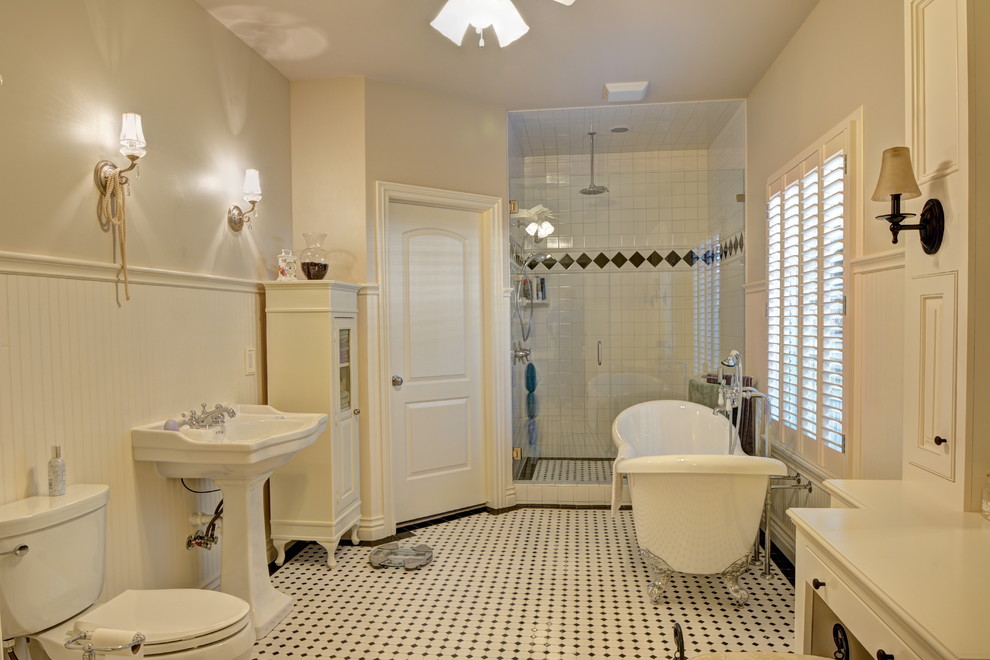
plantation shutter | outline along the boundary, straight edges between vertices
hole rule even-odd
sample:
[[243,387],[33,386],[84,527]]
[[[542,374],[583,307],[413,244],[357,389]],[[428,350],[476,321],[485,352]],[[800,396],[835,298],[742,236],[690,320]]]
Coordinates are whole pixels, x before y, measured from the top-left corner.
[[816,464],[836,471],[841,468],[846,447],[845,420],[847,398],[843,370],[845,362],[844,326],[845,318],[845,280],[844,259],[847,175],[845,140],[843,135],[818,149],[768,185],[767,223],[768,229],[768,393],[773,405],[773,416],[779,425],[778,437],[783,444]]

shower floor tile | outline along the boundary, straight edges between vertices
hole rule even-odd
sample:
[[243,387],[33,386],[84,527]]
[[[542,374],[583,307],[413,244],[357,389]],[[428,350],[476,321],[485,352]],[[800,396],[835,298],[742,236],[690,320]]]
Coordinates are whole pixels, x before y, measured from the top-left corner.
[[555,459],[541,459],[537,462],[531,482],[558,483],[610,483],[613,460]]
[[297,600],[292,613],[254,647],[253,658],[319,658],[352,659],[405,658],[539,659],[576,658],[671,658],[674,652],[672,623],[681,623],[689,656],[708,651],[790,651],[793,643],[793,589],[777,569],[767,581],[760,578],[756,567],[741,581],[750,592],[749,602],[740,608],[733,604],[717,578],[675,574],[662,605],[652,606],[645,591],[650,578],[639,556],[630,511],[622,511],[614,521],[606,510],[519,509],[498,515],[482,513],[419,529],[403,545],[427,544],[435,550],[432,563],[418,570],[370,567],[368,547],[341,546],[336,550],[338,568],[327,569],[325,549],[313,543],[271,576],[275,586]]

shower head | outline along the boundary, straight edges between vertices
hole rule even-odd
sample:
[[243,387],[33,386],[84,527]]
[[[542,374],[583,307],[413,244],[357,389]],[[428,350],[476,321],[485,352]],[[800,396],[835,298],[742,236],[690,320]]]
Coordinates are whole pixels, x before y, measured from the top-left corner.
[[579,190],[579,193],[585,195],[599,195],[609,191],[606,186],[598,185],[594,184],[594,141],[596,133],[592,131],[588,133],[591,141],[590,182],[588,187]]
[[608,192],[608,188],[604,186],[600,185],[590,185],[587,187],[579,190],[579,193],[585,195],[598,195],[603,193]]

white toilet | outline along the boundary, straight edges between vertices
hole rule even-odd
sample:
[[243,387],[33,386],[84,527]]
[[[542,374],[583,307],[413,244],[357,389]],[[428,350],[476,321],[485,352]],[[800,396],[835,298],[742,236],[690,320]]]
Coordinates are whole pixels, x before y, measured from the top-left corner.
[[0,626],[5,640],[18,639],[14,647],[20,660],[27,660],[27,637],[37,641],[52,660],[81,659],[82,651],[65,649],[65,642],[71,637],[100,628],[138,631],[147,637],[142,651],[148,658],[167,654],[168,660],[246,660],[256,639],[246,602],[229,594],[197,589],[129,590],[100,605],[92,606],[101,593],[105,569],[106,508],[109,489],[106,485],[73,485],[60,497],[38,496],[0,506]]

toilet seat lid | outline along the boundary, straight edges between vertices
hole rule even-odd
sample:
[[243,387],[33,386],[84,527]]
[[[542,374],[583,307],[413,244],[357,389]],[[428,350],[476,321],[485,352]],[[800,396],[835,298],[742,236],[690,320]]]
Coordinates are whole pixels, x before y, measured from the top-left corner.
[[146,646],[200,637],[237,624],[249,614],[249,606],[244,600],[231,595],[215,591],[192,589],[165,589],[161,590],[128,590],[104,604],[94,607],[77,618],[74,628],[78,631],[91,631],[98,628],[108,628],[139,631],[147,637]]

